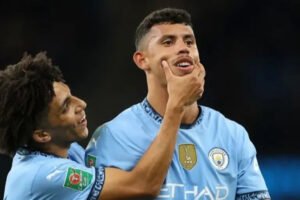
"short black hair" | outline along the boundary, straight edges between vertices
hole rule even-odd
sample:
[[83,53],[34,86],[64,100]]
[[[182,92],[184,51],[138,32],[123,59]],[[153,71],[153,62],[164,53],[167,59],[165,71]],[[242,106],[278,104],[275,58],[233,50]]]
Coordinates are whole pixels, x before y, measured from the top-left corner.
[[25,53],[22,59],[16,64],[7,66],[5,69],[0,71],[0,148],[1,152],[11,155],[14,154],[19,147],[26,146],[31,140],[33,132],[37,127],[40,120],[41,114],[48,110],[48,106],[54,95],[53,82],[57,81],[60,82],[64,82],[63,76],[58,66],[52,65],[51,59],[47,57],[46,52],[40,52],[33,57],[29,54]]
[[156,10],[152,12],[143,19],[143,20],[138,26],[136,30],[135,37],[135,46],[137,50],[139,48],[139,44],[143,37],[148,33],[152,26],[160,24],[183,24],[188,25],[192,27],[191,16],[186,10],[174,8],[163,8],[165,9]]

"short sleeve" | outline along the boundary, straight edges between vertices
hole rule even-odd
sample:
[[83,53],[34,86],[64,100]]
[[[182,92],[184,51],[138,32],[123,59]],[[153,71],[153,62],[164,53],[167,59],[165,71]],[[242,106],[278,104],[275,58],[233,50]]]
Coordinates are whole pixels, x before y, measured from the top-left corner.
[[[86,166],[94,166],[99,167],[97,166],[108,167],[114,167],[119,168],[125,170],[130,170],[138,160],[141,156],[142,152],[135,150],[138,148],[132,143],[128,141],[128,138],[121,134],[111,132],[107,126],[103,125],[96,130],[93,135],[86,149]],[[114,135],[117,134],[117,136]]]
[[244,200],[261,199],[265,199],[270,197],[263,177],[259,167],[256,155],[256,150],[253,144],[250,140],[248,134],[245,129],[243,129],[239,149],[238,173],[237,192],[237,199],[239,200],[246,199]]
[[61,162],[52,163],[39,169],[34,180],[32,190],[32,194],[36,197],[32,199],[63,199],[94,200],[98,199],[102,190],[104,184],[105,178],[105,172],[104,168],[95,168],[93,167],[89,168],[71,161]]

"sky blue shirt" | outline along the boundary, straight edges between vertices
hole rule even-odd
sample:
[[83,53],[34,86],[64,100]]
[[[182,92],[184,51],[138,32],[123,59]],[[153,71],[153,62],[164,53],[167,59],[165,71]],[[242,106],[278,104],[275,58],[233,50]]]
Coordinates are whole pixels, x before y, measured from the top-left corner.
[[[256,159],[256,151],[254,146],[250,140],[246,131],[242,126],[237,123],[226,118],[220,113],[208,107],[200,106],[201,113],[195,122],[190,125],[181,125],[178,135],[173,159],[160,194],[157,199],[161,200],[165,199],[184,200],[201,199],[210,200],[234,200],[263,199],[269,197],[267,188]],[[116,167],[125,170],[130,170],[136,165],[158,133],[163,118],[153,109],[146,99],[144,101],[129,108],[124,111],[111,121],[99,127],[95,132],[86,150],[86,161],[89,165]]]
[[[57,156],[36,151],[32,151],[24,148],[20,148],[14,157],[12,167],[7,177],[5,189],[4,200],[18,200],[16,199],[36,200],[94,200],[98,199],[103,187],[105,174],[104,168],[84,167],[86,166],[70,159],[57,157]],[[72,147],[72,158],[81,162],[82,158],[82,147],[75,143]]]
[[85,165],[85,149],[80,145],[76,142],[73,142],[70,147],[68,151],[68,155],[69,159],[74,161],[80,164]]

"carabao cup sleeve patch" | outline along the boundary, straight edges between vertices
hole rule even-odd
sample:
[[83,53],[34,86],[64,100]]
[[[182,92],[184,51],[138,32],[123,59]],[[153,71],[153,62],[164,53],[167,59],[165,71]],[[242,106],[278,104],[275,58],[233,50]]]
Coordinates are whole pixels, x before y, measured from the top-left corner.
[[86,162],[89,167],[94,166],[96,166],[96,157],[93,155],[88,154],[86,159],[87,161]]
[[86,187],[90,185],[92,180],[93,176],[92,174],[88,172],[83,170],[70,167],[69,166],[65,180],[64,187],[70,188],[79,191],[83,191]]

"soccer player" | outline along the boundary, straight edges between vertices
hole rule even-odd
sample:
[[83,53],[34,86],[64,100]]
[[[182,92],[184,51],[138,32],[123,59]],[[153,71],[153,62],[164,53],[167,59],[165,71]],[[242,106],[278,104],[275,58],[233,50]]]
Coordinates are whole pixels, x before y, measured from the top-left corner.
[[[199,65],[189,76],[183,77],[174,76],[165,61],[162,64],[167,77],[169,97],[167,105],[165,118],[157,130],[157,136],[136,166],[129,172],[114,168],[92,167],[87,167],[81,163],[81,153],[76,142],[88,137],[87,120],[85,112],[86,103],[78,97],[72,95],[70,89],[63,79],[62,73],[57,66],[53,65],[45,53],[41,52],[34,57],[26,54],[21,61],[14,65],[10,65],[0,73],[0,151],[14,156],[12,166],[6,181],[4,200],[11,200],[23,199],[30,200],[69,200],[124,199],[142,199],[154,197],[158,194],[172,158],[178,129],[185,109],[202,94],[203,70]],[[68,151],[72,143],[72,148],[69,153],[72,157],[68,157]],[[114,145],[109,148],[118,148]]]
[[[148,89],[147,97],[141,102],[125,110],[112,120],[102,125],[96,130],[92,139],[87,148],[87,162],[93,157],[97,166],[109,166],[130,171],[139,160],[156,136],[159,128],[167,113],[167,103],[170,97],[167,90],[169,86],[161,66],[162,60],[166,60],[172,72],[179,77],[188,76],[197,65],[200,60],[195,37],[192,27],[190,14],[180,9],[166,8],[149,13],[137,28],[135,41],[136,49],[133,58],[137,66],[145,72]],[[255,200],[270,199],[269,193],[257,162],[255,148],[250,140],[246,131],[241,125],[227,118],[219,112],[211,108],[199,105],[196,100],[185,109],[179,130],[172,162],[159,195],[157,199],[189,200],[193,199],[220,200]]]

